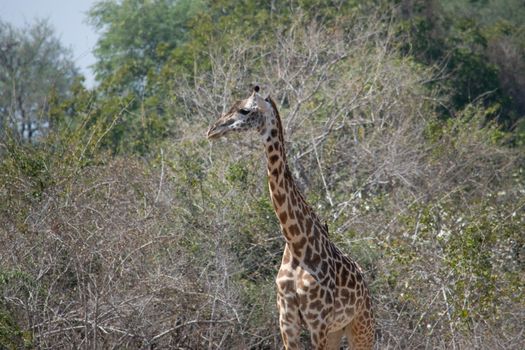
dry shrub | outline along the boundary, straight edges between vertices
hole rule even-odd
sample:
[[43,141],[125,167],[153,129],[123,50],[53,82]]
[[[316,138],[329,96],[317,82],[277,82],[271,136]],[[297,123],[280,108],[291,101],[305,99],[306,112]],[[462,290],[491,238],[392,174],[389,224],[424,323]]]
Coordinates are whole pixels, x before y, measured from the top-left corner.
[[[198,230],[213,230],[211,226],[189,226],[184,217],[185,208],[181,208],[168,175],[170,169],[162,162],[156,172],[150,172],[145,163],[130,159],[115,159],[106,164],[82,169],[70,183],[66,181],[47,189],[38,200],[32,203],[24,220],[24,230],[16,227],[17,223],[8,221],[2,232],[2,272],[17,271],[21,276],[14,276],[3,288],[3,297],[17,323],[26,331],[23,336],[26,344],[46,348],[89,348],[101,346],[105,348],[181,347],[185,348],[222,347],[221,343],[235,344],[237,331],[245,326],[245,320],[240,313],[239,297],[234,285],[228,284],[230,264],[227,253],[219,254],[211,261],[192,252],[194,242],[186,237],[199,234]],[[205,238],[201,231],[199,250],[222,252],[221,239],[214,236]]]

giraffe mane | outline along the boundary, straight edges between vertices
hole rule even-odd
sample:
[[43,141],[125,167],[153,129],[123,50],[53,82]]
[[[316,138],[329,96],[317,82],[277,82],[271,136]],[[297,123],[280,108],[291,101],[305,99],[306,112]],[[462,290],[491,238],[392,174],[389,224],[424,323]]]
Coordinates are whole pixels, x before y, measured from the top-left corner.
[[283,130],[282,123],[279,111],[278,112],[277,106],[275,102],[272,97],[268,96],[265,100],[271,104],[272,108],[275,113],[275,115],[277,122],[277,126],[282,135],[283,134]]

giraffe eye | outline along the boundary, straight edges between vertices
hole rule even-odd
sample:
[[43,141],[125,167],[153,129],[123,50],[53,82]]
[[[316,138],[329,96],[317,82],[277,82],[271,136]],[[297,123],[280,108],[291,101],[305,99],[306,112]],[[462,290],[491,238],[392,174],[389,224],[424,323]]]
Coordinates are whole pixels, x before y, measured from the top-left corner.
[[244,109],[240,109],[239,112],[240,114],[245,115],[249,114],[250,112],[249,110],[242,108]]

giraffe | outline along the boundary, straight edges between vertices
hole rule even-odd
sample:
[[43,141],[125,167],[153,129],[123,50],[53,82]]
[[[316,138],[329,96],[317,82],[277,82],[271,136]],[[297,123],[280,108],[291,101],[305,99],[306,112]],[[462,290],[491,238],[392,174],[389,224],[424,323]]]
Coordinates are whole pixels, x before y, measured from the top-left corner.
[[246,99],[237,102],[208,129],[207,136],[211,140],[235,131],[256,130],[261,137],[265,148],[270,196],[286,243],[280,268],[276,279],[280,329],[283,343],[286,349],[300,349],[300,335],[303,324],[309,330],[312,346],[316,349],[339,349],[342,337],[346,336],[351,350],[372,349],[374,345],[374,321],[371,304],[371,298],[361,270],[357,263],[342,253],[328,237],[328,227],[320,219],[308,204],[295,182],[287,164],[282,123],[275,102],[270,97],[264,98],[259,94],[259,87],[255,86],[250,96]]

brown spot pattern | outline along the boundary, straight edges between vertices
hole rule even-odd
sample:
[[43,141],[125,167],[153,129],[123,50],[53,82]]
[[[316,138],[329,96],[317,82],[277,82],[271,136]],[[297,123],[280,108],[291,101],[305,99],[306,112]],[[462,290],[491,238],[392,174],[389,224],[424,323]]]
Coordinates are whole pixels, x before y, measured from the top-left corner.
[[281,223],[281,224],[285,225],[287,221],[287,215],[286,211],[283,211],[283,212],[279,214],[279,219]]

